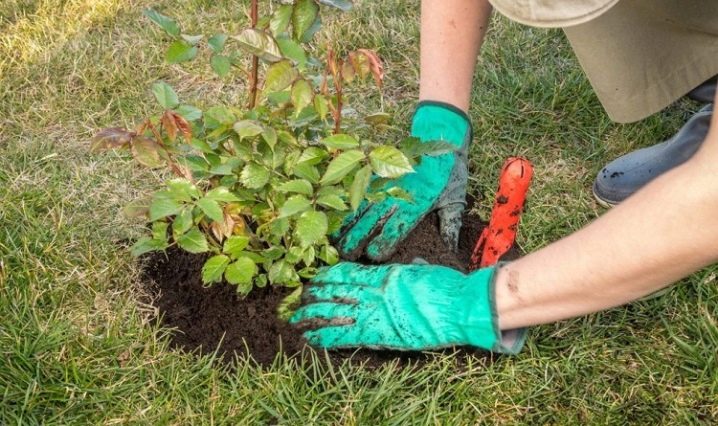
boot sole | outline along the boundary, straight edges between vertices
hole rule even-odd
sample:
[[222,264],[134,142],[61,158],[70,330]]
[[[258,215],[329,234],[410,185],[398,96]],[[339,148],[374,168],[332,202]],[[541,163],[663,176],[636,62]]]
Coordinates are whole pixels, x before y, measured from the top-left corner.
[[592,192],[594,197],[598,204],[605,208],[609,209],[617,205],[619,203],[613,201],[607,200],[601,197],[597,192],[596,187],[596,182],[592,187]]

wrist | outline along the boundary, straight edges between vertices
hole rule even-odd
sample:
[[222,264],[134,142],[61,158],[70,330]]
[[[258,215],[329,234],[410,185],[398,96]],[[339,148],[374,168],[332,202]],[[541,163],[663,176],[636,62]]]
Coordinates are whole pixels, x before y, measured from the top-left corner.
[[423,100],[418,103],[412,119],[411,135],[418,138],[423,142],[441,140],[449,142],[458,146],[462,146],[466,143],[471,140],[471,126],[470,119],[465,111],[453,105],[442,102],[427,100]]
[[487,326],[477,328],[472,337],[472,341],[478,340],[488,344],[487,337],[491,337],[491,343],[488,347],[492,352],[515,354],[519,352],[523,346],[528,331],[524,328],[504,330],[500,327],[499,312],[497,302],[497,281],[506,279],[505,268],[506,262],[500,262],[498,265],[480,269],[469,274],[468,280],[477,293],[473,294],[471,298],[473,305],[472,315],[484,315]]

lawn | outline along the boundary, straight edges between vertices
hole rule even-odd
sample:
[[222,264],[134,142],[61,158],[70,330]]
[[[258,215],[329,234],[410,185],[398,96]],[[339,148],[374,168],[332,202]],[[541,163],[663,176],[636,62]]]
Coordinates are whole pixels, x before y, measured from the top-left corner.
[[[240,102],[245,82],[217,79],[197,66],[169,66],[162,61],[163,35],[140,14],[149,5],[177,17],[189,29],[236,31],[246,23],[246,1],[210,0],[3,0],[0,6],[0,424],[307,424],[640,423],[718,423],[718,268],[712,266],[684,280],[659,297],[582,318],[533,328],[523,353],[458,368],[448,356],[413,371],[389,365],[375,371],[351,364],[340,367],[304,367],[281,358],[267,369],[243,361],[230,368],[210,355],[199,357],[168,349],[167,331],[152,325],[153,307],[139,303],[139,266],[123,242],[141,234],[143,224],[124,218],[120,209],[129,201],[158,187],[160,176],[135,165],[125,153],[89,154],[89,138],[97,129],[111,125],[131,125],[145,115],[157,112],[148,89],[160,77],[175,85],[182,98],[196,102]],[[471,112],[476,138],[471,150],[471,192],[484,195],[481,211],[486,216],[500,165],[507,155],[522,154],[534,161],[537,173],[519,235],[520,246],[531,252],[574,231],[603,212],[589,193],[593,178],[604,163],[625,152],[669,137],[699,105],[683,100],[659,114],[632,125],[614,125],[605,115],[561,32],[531,29],[495,17],[477,69]],[[396,128],[406,128],[418,90],[418,0],[357,1],[352,13],[331,15],[319,46],[340,40],[344,46],[376,48],[384,59],[387,72],[383,108],[395,115]],[[382,101],[375,95],[361,107],[377,110]]]

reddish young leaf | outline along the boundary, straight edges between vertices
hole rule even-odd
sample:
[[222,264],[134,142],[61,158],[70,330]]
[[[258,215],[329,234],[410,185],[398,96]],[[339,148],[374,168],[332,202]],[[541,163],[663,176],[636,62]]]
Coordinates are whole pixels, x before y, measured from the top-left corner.
[[362,54],[368,59],[370,67],[371,72],[378,87],[381,88],[382,86],[384,75],[383,65],[381,60],[378,55],[374,51],[366,49],[358,49],[357,52]]
[[115,127],[104,129],[99,132],[93,137],[91,145],[91,151],[94,152],[101,150],[112,149],[127,146],[138,133],[123,128]]
[[175,124],[180,133],[185,139],[189,143],[192,138],[192,129],[190,123],[182,116],[174,111],[170,111]]
[[167,110],[161,117],[161,123],[164,130],[169,138],[171,142],[175,142],[178,130],[176,123],[172,115],[171,111]]
[[329,71],[335,79],[337,78],[339,71],[336,58],[334,51],[330,48],[328,52],[327,59],[327,64]]

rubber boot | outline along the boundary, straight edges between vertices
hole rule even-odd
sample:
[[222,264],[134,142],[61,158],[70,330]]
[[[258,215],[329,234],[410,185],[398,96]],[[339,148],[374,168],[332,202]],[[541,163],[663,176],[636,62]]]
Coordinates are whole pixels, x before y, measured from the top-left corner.
[[690,159],[701,145],[707,134],[713,111],[713,105],[709,104],[691,117],[675,136],[668,140],[658,144],[631,152],[613,161],[604,167],[598,174],[594,183],[593,192],[599,203],[605,206],[613,206],[626,199],[656,177]]
[[716,90],[716,85],[718,80],[718,76],[715,76],[694,89],[686,95],[691,99],[703,103],[711,103],[714,101]]
[[693,115],[677,134],[670,139],[661,143],[629,153],[613,161],[604,167],[598,174],[593,186],[593,193],[599,203],[604,206],[609,207],[617,204],[626,199],[656,177],[690,159],[699,148],[707,135],[713,111],[713,105],[709,104]]

